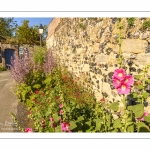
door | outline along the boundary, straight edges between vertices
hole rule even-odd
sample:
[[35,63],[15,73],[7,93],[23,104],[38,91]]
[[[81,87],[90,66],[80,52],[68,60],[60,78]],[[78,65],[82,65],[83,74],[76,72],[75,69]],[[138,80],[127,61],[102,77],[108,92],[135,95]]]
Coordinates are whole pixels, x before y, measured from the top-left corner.
[[6,67],[10,65],[11,65],[11,59],[14,59],[14,50],[12,49],[5,49],[5,61]]

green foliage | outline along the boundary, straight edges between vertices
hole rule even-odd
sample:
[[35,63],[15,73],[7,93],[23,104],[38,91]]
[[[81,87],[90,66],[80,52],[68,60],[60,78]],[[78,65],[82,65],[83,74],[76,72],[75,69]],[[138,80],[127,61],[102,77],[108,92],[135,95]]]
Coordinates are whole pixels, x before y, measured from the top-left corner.
[[148,123],[150,123],[150,113],[148,116],[144,116],[144,120]]
[[80,24],[80,28],[84,30],[86,29],[86,25],[84,24]]
[[18,39],[20,44],[25,44],[23,43],[30,44],[34,44],[35,41],[39,41],[40,40],[39,37],[38,28],[37,26],[31,27],[29,27],[29,20],[24,20],[22,23],[22,25],[17,27],[16,32],[16,36]]
[[34,59],[34,61],[37,65],[38,64],[42,65],[43,64],[46,52],[46,48],[44,47],[35,47],[33,55]]
[[[53,68],[52,72],[45,74],[40,68],[30,74],[25,83],[17,85],[16,93],[19,98],[27,107],[31,113],[27,116],[34,121],[34,132],[71,132],[91,132],[149,132],[150,115],[145,116],[144,107],[144,101],[148,98],[149,94],[145,89],[149,83],[149,79],[145,77],[149,67],[147,65],[142,73],[135,77],[135,81],[142,83],[135,86],[130,95],[137,103],[134,105],[127,105],[127,98],[124,94],[122,101],[123,107],[119,107],[119,102],[108,103],[104,98],[101,100],[96,100],[95,96],[91,91],[86,89],[79,84],[79,78],[75,77],[66,70],[64,66],[58,67],[58,66]],[[42,69],[44,60],[45,50],[40,50],[34,53],[34,59],[35,63],[40,63]],[[67,127],[63,130],[63,126],[66,122]],[[138,86],[141,85],[141,87]]]
[[147,125],[146,126],[144,122],[140,122],[138,123],[137,124],[137,131],[140,132],[149,132],[149,127]]
[[121,120],[120,118],[119,118],[115,120],[113,126],[116,130],[116,128],[121,128],[122,127]]
[[144,106],[142,104],[139,104],[135,105],[129,108],[133,111],[133,112],[136,118],[140,118],[144,113]]
[[136,18],[127,18],[128,26],[131,27],[134,25],[135,19]]
[[113,111],[117,111],[119,107],[119,103],[117,102],[113,102],[115,103],[111,103],[109,108],[113,110]]
[[8,69],[5,67],[0,66],[0,73],[2,71],[6,71]]
[[0,35],[6,37],[12,37],[13,36],[13,32],[14,32],[17,26],[16,21],[15,23],[14,18],[0,18]]
[[[16,36],[18,40],[18,43],[21,44],[35,44],[39,45],[40,37],[38,29],[38,26],[37,25],[31,26],[29,26],[29,20],[24,20],[22,23],[22,25],[18,26],[16,30]],[[44,29],[44,31],[42,35],[42,41],[44,41],[47,33],[47,26],[45,25],[43,25]]]
[[145,20],[143,23],[142,28],[140,29],[145,30],[150,27],[150,20]]

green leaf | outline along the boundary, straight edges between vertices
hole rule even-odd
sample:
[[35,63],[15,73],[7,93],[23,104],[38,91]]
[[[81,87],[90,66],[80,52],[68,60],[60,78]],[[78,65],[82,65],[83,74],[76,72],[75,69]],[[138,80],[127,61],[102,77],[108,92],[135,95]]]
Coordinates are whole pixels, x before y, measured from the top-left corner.
[[76,122],[72,121],[70,121],[70,125],[69,129],[72,130],[76,128],[77,127]]
[[147,82],[150,83],[150,79],[148,79]]
[[33,84],[33,88],[38,89],[42,86],[39,84],[35,84],[34,86]]
[[118,129],[112,129],[111,132],[118,132]]
[[66,112],[70,112],[70,110],[71,110],[69,106],[66,107]]
[[135,78],[137,79],[141,79],[142,77],[142,75],[136,75]]
[[111,119],[111,116],[110,115],[106,113],[106,119],[109,120]]
[[133,92],[135,93],[132,94],[134,99],[135,98],[137,97],[137,93]]
[[59,117],[57,113],[56,112],[53,116],[55,122],[58,122],[60,118],[60,115]]
[[48,109],[45,114],[47,116],[49,116],[51,113],[51,108],[48,108]]
[[115,120],[113,126],[114,128],[118,128],[122,127],[122,126],[120,118],[119,118]]
[[97,108],[97,110],[96,110],[98,113],[102,112],[101,108]]
[[133,110],[133,106],[128,106],[127,109],[129,110]]
[[145,126],[145,123],[141,122],[139,122],[135,125],[137,125],[137,128],[138,132],[149,132],[149,128],[146,124]]
[[138,104],[131,107],[134,108],[132,110],[135,115],[136,118],[140,118],[144,113],[144,106],[142,104]]
[[134,132],[134,125],[132,121],[132,124],[127,126],[127,131],[130,132]]
[[143,85],[139,85],[136,87],[140,90],[144,88]]
[[81,116],[79,117],[78,117],[77,121],[79,122],[85,119],[83,118],[85,117]]
[[129,111],[127,121],[128,119],[128,124],[131,120],[132,122],[133,116],[133,115],[132,111]]
[[84,123],[88,124],[87,125],[91,126],[91,120]]
[[147,115],[149,116],[144,116],[144,121],[148,122],[149,124],[150,122],[150,114]]
[[111,124],[112,123],[107,121],[106,124],[107,127],[110,128]]
[[57,131],[55,132],[61,132],[61,126],[59,126],[61,125],[57,126],[55,130]]
[[143,92],[142,95],[144,98],[148,98],[149,94],[147,92]]
[[102,125],[100,119],[96,119],[96,126],[95,130],[98,131],[99,131]]
[[117,102],[113,102],[115,103],[111,103],[109,107],[111,109],[114,111],[117,111],[119,107],[119,103]]

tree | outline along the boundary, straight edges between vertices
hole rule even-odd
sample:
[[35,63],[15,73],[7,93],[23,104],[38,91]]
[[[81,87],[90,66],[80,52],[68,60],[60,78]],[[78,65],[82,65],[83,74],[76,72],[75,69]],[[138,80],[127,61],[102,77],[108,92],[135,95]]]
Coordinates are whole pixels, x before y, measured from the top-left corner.
[[[18,42],[21,44],[35,44],[39,45],[40,43],[40,36],[38,31],[38,27],[37,25],[33,26],[30,27],[29,24],[29,20],[24,20],[22,23],[22,25],[17,27],[16,32],[16,37],[18,38]],[[44,32],[42,37],[46,37],[45,36],[47,33],[47,27],[48,26],[44,25]],[[44,38],[41,39],[45,40]]]
[[0,18],[0,35],[6,37],[12,37],[15,30],[17,26],[17,24],[15,20],[14,22],[14,18]]

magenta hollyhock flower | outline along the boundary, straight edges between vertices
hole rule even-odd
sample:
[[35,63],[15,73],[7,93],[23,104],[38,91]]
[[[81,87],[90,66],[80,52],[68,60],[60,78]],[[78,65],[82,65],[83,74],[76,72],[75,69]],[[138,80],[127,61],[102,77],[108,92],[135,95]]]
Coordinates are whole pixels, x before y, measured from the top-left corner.
[[143,117],[137,118],[137,119],[141,121],[144,121],[144,116],[148,116],[148,112],[143,112],[145,113],[141,116]]
[[53,129],[55,126],[54,122],[51,126]]
[[26,128],[25,131],[27,133],[33,132],[32,129],[33,128]]
[[69,131],[70,133],[69,126],[70,128],[70,124],[67,122],[63,122],[65,123],[61,123],[61,130],[64,131]]
[[115,77],[112,79],[114,87],[117,88],[121,85],[121,81],[117,78]]
[[118,88],[117,89],[118,93],[121,94],[129,94],[130,92],[130,86],[126,83],[122,82]]
[[134,80],[132,75],[126,75],[124,78],[124,82],[130,85],[133,85],[134,84]]
[[59,114],[62,115],[63,115],[63,110],[61,109]]
[[126,73],[124,69],[116,69],[114,72],[113,77],[112,75],[112,79],[116,78],[120,80],[121,82],[123,80],[125,75],[126,75]]
[[63,104],[61,104],[60,103],[59,108],[62,108],[63,106]]
[[39,94],[39,91],[37,90],[34,92],[37,94]]
[[50,117],[50,121],[53,122],[54,120],[54,118],[52,117]]

